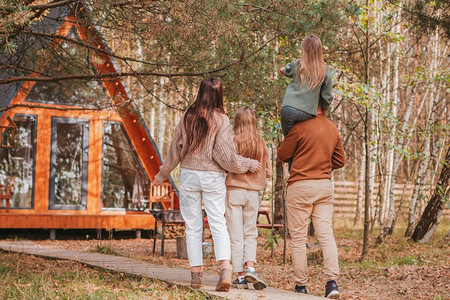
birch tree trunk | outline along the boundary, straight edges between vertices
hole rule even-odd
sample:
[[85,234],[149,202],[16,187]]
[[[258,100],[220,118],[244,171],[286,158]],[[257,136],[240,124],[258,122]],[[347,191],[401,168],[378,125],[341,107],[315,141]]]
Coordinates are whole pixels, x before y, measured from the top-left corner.
[[[395,149],[394,147],[388,155],[388,157],[393,155],[392,164],[392,168],[388,167],[391,171],[389,176],[388,191],[388,196],[387,200],[388,208],[386,222],[384,226],[381,231],[380,241],[384,241],[384,237],[387,233],[389,227],[390,228],[393,220],[395,208],[395,187],[397,176],[398,168],[401,161],[401,157],[398,151],[394,151]],[[396,42],[394,48],[394,61],[393,88],[392,99],[393,97],[392,106],[392,115],[395,119],[397,116],[397,106],[399,103],[399,98],[398,94],[399,88],[399,61],[400,57],[399,48],[399,42]],[[395,124],[392,124],[392,130],[391,135],[395,140],[396,134],[396,130],[397,128]],[[400,23],[394,27],[394,33],[397,34],[400,32]],[[402,136],[397,144],[402,148],[403,140]],[[396,19],[398,23],[400,16],[400,12],[397,12]]]
[[[423,192],[423,182],[425,178],[425,174],[429,165],[430,157],[430,153],[432,134],[430,133],[429,137],[426,138],[423,152],[424,154],[423,162],[419,166],[419,170],[417,176],[416,182],[411,200],[408,218],[408,224],[407,228],[405,232],[405,236],[408,237],[412,235],[415,226],[416,216],[416,212],[418,203],[417,201],[419,197]],[[430,114],[427,120],[428,120],[427,128],[431,131],[435,118],[436,106],[439,100],[442,82],[440,82],[438,87],[437,92],[432,104]]]
[[357,198],[356,212],[355,215],[354,226],[360,226],[362,221],[362,217],[361,213],[363,208],[364,184],[365,172],[365,148],[364,144],[362,144],[361,157],[361,161],[359,171],[358,189]]
[[[393,163],[394,148],[388,150],[386,156],[386,162],[384,186],[384,191],[381,205],[380,222],[380,228],[383,228],[387,214],[387,205],[389,198],[389,192],[393,166],[392,161]],[[389,85],[391,74],[391,58],[392,54],[390,52],[390,44],[388,41],[387,46],[387,64],[386,66],[383,80],[384,84],[384,95],[385,103],[389,103],[391,94],[390,93],[390,83]]]
[[[396,151],[394,154],[393,167],[391,180],[390,184],[389,195],[389,207],[388,216],[384,227],[381,232],[381,241],[386,236],[391,229],[393,222],[395,207],[395,189],[397,174],[402,159],[400,151]],[[403,122],[402,128],[402,132],[406,132],[411,114],[417,88],[417,84],[413,88],[411,97],[406,110]],[[403,133],[398,140],[398,144],[400,148],[404,148],[407,143],[404,143],[405,136]]]
[[[164,138],[166,126],[166,108],[163,102],[159,102],[158,117],[158,123],[157,140],[157,144],[160,154],[163,155],[164,151]],[[159,98],[165,100],[166,96],[166,94],[163,88],[165,83],[165,79],[161,77],[160,83],[161,89]]]
[[409,178],[408,178],[405,183],[403,187],[402,193],[398,208],[397,207],[397,212],[396,212],[391,226],[388,230],[388,234],[390,235],[392,234],[397,221],[403,207],[404,202],[406,194],[407,186],[408,186]]
[[153,99],[152,99],[151,103],[150,116],[150,127],[149,129],[151,137],[154,138],[155,136],[155,111],[156,111],[154,106],[155,106]]
[[[376,168],[376,164],[375,160],[371,159],[369,159],[369,192],[370,218],[370,222],[372,223],[374,222],[376,213],[374,199],[375,174]],[[375,115],[373,110],[371,110],[370,113],[370,118],[371,122],[370,127],[371,136],[375,130],[374,131],[374,126],[375,122],[372,120],[375,120]],[[375,145],[372,145],[372,143],[369,143],[369,157],[372,157],[374,153],[375,149]]]
[[442,214],[444,210],[446,202],[444,199],[449,197],[450,193],[449,185],[450,173],[450,148],[447,148],[447,152],[444,161],[443,167],[437,184],[432,197],[429,202],[420,220],[411,237],[413,241],[418,242],[424,243],[428,242],[430,238],[436,229],[440,222]]
[[[371,197],[370,182],[370,160],[371,152],[370,154],[371,131],[372,123],[370,109],[368,104],[365,109],[364,140],[365,152],[365,198],[364,209],[365,207],[364,216],[363,245],[361,259],[363,259],[368,255],[369,249],[369,241],[370,219],[370,201]],[[365,42],[365,84],[368,85],[369,84],[370,62],[370,51],[369,10],[367,12],[367,29],[365,33],[366,37]],[[370,1],[366,0],[366,6],[368,10],[369,2]]]

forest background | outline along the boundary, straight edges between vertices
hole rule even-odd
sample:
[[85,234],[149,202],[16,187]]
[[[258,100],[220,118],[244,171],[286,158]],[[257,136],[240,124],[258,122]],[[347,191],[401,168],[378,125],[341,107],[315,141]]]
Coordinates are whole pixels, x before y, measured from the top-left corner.
[[[380,243],[391,233],[399,220],[407,223],[405,236],[410,238],[429,201],[435,198],[437,205],[423,234],[414,240],[428,241],[448,204],[449,152],[449,68],[450,4],[446,1],[411,0],[407,1],[328,1],[324,0],[290,1],[146,1],[106,0],[81,2],[74,0],[36,1],[21,1],[1,0],[0,5],[0,51],[7,54],[18,53],[20,49],[14,37],[28,35],[45,44],[51,37],[32,31],[26,26],[46,13],[50,8],[69,4],[81,9],[82,5],[88,8],[89,15],[79,13],[81,20],[99,31],[109,47],[107,51],[115,60],[132,96],[164,158],[176,125],[184,112],[194,101],[200,80],[208,76],[219,77],[225,86],[226,108],[230,118],[240,106],[247,105],[255,110],[261,131],[273,151],[275,219],[277,223],[283,222],[284,166],[275,158],[276,148],[281,140],[279,113],[284,91],[290,80],[279,75],[278,69],[301,55],[301,40],[311,33],[322,38],[326,62],[334,71],[334,100],[328,114],[341,133],[347,158],[346,167],[333,173],[335,180],[358,182],[356,214],[351,219],[356,226],[364,225],[365,241],[370,230],[378,230]],[[44,52],[23,51],[16,65],[1,63],[0,68],[12,76],[2,76],[0,84],[27,81],[51,81],[61,84],[75,80],[85,81],[102,79],[88,64],[90,55],[97,50],[73,37],[59,37],[72,46],[67,49],[49,49],[67,67],[42,70]],[[395,184],[413,185],[412,195],[395,201]],[[35,73],[37,77],[29,78],[22,74]],[[363,256],[367,254],[368,248],[365,242]],[[68,49],[81,49],[78,53]]]

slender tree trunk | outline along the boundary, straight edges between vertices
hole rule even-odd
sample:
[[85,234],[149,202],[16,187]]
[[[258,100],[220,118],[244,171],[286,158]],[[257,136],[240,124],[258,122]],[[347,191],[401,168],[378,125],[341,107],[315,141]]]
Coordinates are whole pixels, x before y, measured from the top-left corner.
[[436,107],[439,100],[442,82],[441,80],[438,86],[436,95],[433,100],[433,102],[428,120],[427,128],[430,130],[430,135],[426,138],[423,152],[424,154],[423,162],[420,164],[415,187],[414,188],[414,192],[411,200],[408,218],[408,224],[407,228],[405,232],[405,236],[408,237],[412,234],[415,226],[417,205],[418,205],[417,201],[419,197],[423,191],[423,183],[425,176],[426,171],[429,166],[431,142],[432,136],[431,132],[432,128],[435,118]]
[[[387,204],[389,200],[389,191],[392,174],[393,163],[394,148],[387,150],[386,159],[385,177],[384,184],[384,191],[381,205],[380,220],[380,228],[383,228],[387,215]],[[391,45],[388,41],[386,50],[387,56],[387,63],[386,67],[385,76],[383,80],[384,82],[384,99],[386,104],[390,102],[390,86],[389,82],[391,75],[391,56],[390,47]]]
[[436,229],[440,222],[441,217],[445,207],[446,201],[445,203],[444,198],[448,198],[450,193],[449,185],[450,173],[450,146],[447,150],[443,166],[439,179],[438,183],[435,188],[433,195],[430,200],[420,220],[411,237],[413,241],[418,242],[428,242],[430,238]]
[[[346,171],[345,166],[340,170],[339,175],[340,173],[340,180],[345,182],[347,180],[346,177]],[[347,113],[346,109],[345,111],[341,105],[340,108],[343,118],[341,119],[346,120],[347,120]],[[342,126],[341,136],[347,136],[347,128],[346,126]],[[334,101],[331,103],[335,103],[335,101]],[[341,121],[338,123],[342,123]]]
[[[164,104],[165,103],[160,102],[159,104],[158,117],[158,122],[157,143],[159,151],[162,155],[164,152],[164,136],[166,129],[166,108]],[[162,77],[160,82],[161,86],[160,99],[165,99],[166,97],[165,90],[164,92],[163,87],[166,81]]]
[[[411,236],[415,226],[416,214],[418,199],[422,194],[423,188],[423,182],[425,175],[428,162],[427,154],[425,154],[420,164],[419,163],[419,168],[414,186],[413,193],[411,199],[409,210],[408,219],[408,225],[405,234],[406,238]],[[429,153],[429,139],[425,142],[424,153]]]
[[[383,198],[383,193],[385,180],[381,180],[378,184],[378,189],[376,197],[375,197],[373,210],[375,211],[373,215],[373,218],[371,222],[371,227],[370,231],[372,234],[377,218],[380,220],[380,216],[381,210],[380,206]],[[378,173],[378,178],[381,178],[381,172]]]
[[285,179],[283,169],[284,171],[283,163],[279,160],[277,158],[276,163],[275,169],[276,174],[275,193],[275,201],[274,222],[277,224],[283,224],[284,216],[284,204],[283,206],[284,199]]
[[[284,198],[286,185],[284,172],[284,168],[283,164],[280,160],[276,159],[275,164],[275,181],[274,192],[275,190],[274,197],[274,201],[273,222],[276,224],[284,224],[285,215],[284,204]],[[277,79],[279,75],[278,74],[278,67],[276,63],[276,58],[275,54],[273,58],[274,72],[274,78]],[[279,45],[278,40],[275,44],[275,53],[279,53]],[[277,150],[274,145],[274,153]]]
[[[374,195],[375,177],[376,165],[375,160],[370,159],[369,162],[369,171],[370,169],[369,178],[369,200],[370,210],[369,208],[370,216],[370,223],[373,223],[375,219],[376,215],[375,206]],[[369,112],[371,116],[370,116],[369,120],[371,120],[370,129],[371,135],[375,132],[374,123],[375,118],[373,109]],[[373,145],[369,142],[369,148],[370,156],[372,156],[375,150]],[[370,138],[373,140],[377,141],[377,139]],[[374,84],[371,85],[374,86]]]
[[[391,229],[393,222],[394,215],[395,209],[395,189],[398,169],[402,160],[402,154],[397,150],[394,154],[393,167],[391,180],[390,184],[389,195],[389,209],[387,218],[384,226],[381,231],[381,235],[380,240],[383,241],[388,232],[393,230],[393,228]],[[418,85],[416,84],[413,88],[411,93],[411,97],[408,104],[405,114],[401,131],[406,133],[411,114],[416,93]],[[405,135],[401,135],[398,141],[398,145],[402,148],[406,147],[409,141],[408,136],[405,143]]]
[[361,161],[359,171],[358,189],[357,198],[356,211],[355,215],[354,226],[358,226],[361,225],[362,219],[361,213],[363,208],[364,185],[365,171],[365,146],[363,143],[362,147],[363,145],[361,152],[362,153],[361,157]]
[[390,235],[392,234],[399,216],[403,207],[404,201],[406,197],[406,191],[408,186],[409,178],[408,178],[405,183],[403,187],[402,193],[398,208],[397,207],[397,212],[396,212],[391,226],[388,230],[388,234]]
[[150,123],[149,127],[150,134],[152,137],[153,139],[155,136],[155,111],[156,111],[154,106],[154,102],[152,100],[151,104],[150,115]]
[[[397,176],[398,168],[400,164],[401,160],[400,153],[393,148],[389,154],[389,156],[394,156],[391,162],[393,166],[389,166],[391,171],[389,175],[390,180],[388,184],[389,185],[387,202],[388,206],[386,222],[384,227],[382,228],[381,233],[382,237],[379,239],[383,241],[389,227],[391,227],[394,215],[395,207],[395,188]],[[397,106],[399,103],[399,58],[400,60],[399,42],[396,42],[394,48],[394,70],[393,83],[393,92],[392,113],[394,118],[398,117],[397,116]],[[396,128],[395,122],[392,126],[393,129],[391,133],[392,136],[395,140],[397,126]],[[398,34],[400,31],[400,26],[399,24],[394,27],[394,32]],[[398,144],[401,148],[403,145],[403,139],[402,136]],[[400,12],[397,12],[396,20],[399,21],[400,15],[399,17]],[[405,123],[407,124],[407,119]],[[409,104],[412,106],[412,103]]]
[[365,209],[364,214],[364,226],[363,245],[362,260],[368,255],[369,245],[370,216],[370,201],[371,197],[370,182],[370,138],[371,134],[370,133],[370,123],[371,121],[370,116],[369,107],[366,107],[366,112],[365,117],[366,115],[365,134],[365,150],[366,154],[365,159],[365,199],[364,204]]
[[[370,109],[368,104],[365,109],[365,130],[364,134],[365,150],[365,202],[364,221],[363,242],[363,246],[361,259],[365,259],[369,252],[369,241],[370,219],[370,201],[371,197],[370,182],[370,156],[371,126],[372,123]],[[370,52],[370,46],[369,38],[370,40],[369,25],[369,17],[367,19],[366,41],[365,58],[365,85],[369,84]],[[366,6],[368,10],[369,2],[370,1],[366,0]],[[369,15],[369,9],[366,13]]]

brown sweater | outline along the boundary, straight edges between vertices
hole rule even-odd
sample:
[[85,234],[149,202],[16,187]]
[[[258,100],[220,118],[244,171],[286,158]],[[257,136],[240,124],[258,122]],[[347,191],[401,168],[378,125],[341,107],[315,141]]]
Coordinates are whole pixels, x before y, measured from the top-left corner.
[[317,179],[331,179],[331,170],[343,167],[345,162],[345,153],[343,147],[342,140],[335,125],[324,116],[320,114],[318,116],[303,122],[299,122],[292,127],[282,143],[279,147],[277,152],[279,160],[286,162],[293,156],[293,162],[291,168],[290,176],[288,180],[288,185],[300,180]]
[[181,162],[181,168],[205,171],[213,171],[222,172],[227,171],[235,173],[255,172],[258,161],[242,157],[237,154],[233,141],[232,129],[227,115],[215,112],[214,125],[210,128],[205,145],[201,150],[192,152],[187,152],[187,137],[184,125],[184,118],[180,121],[175,130],[172,142],[168,150],[167,156],[159,172],[154,178],[160,182],[164,182],[169,176],[171,171]]
[[[228,174],[226,180],[226,185],[228,190],[243,189],[249,190],[260,191],[264,188],[265,180],[266,178],[270,178],[272,175],[272,170],[270,160],[267,154],[266,157],[260,159],[262,167],[259,171],[252,173],[248,172],[243,174],[231,173]],[[266,149],[268,154],[267,145],[263,145]]]

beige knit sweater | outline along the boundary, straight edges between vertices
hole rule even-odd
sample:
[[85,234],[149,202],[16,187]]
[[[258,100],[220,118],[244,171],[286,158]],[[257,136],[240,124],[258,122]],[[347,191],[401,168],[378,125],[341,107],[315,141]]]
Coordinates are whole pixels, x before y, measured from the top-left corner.
[[233,140],[232,130],[229,119],[227,115],[216,112],[214,115],[214,122],[209,131],[205,145],[201,150],[192,152],[187,152],[187,137],[184,125],[184,116],[178,124],[175,130],[174,136],[163,165],[160,168],[159,172],[155,177],[155,181],[164,182],[169,176],[171,171],[181,162],[181,168],[205,171],[229,172],[238,173],[255,172],[259,161],[243,157],[237,154]]
[[[260,158],[260,160],[262,167],[259,171],[252,173],[248,172],[243,174],[230,173],[227,175],[226,182],[227,190],[243,189],[248,190],[259,191],[263,190],[265,184],[266,178],[270,178],[272,175],[272,171],[271,162],[267,154],[266,156]],[[267,145],[263,145],[266,149],[266,153],[268,153]]]

